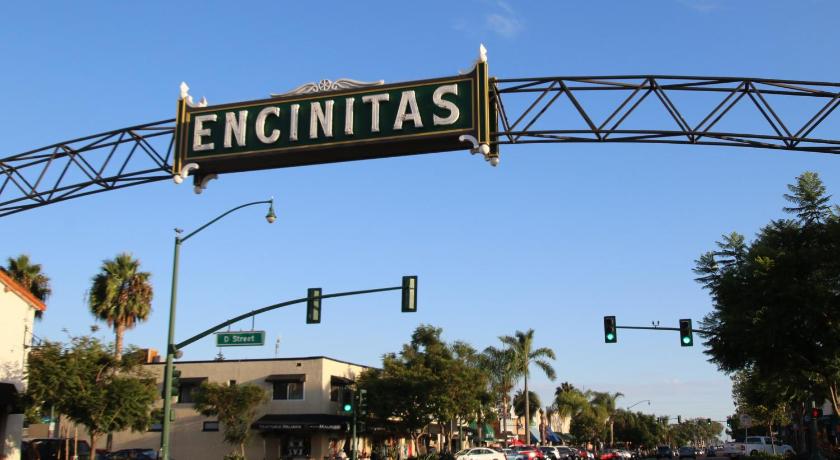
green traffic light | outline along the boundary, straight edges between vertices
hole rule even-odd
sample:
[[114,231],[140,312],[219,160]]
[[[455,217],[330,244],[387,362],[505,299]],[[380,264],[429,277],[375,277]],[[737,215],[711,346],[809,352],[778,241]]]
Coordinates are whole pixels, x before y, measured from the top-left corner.
[[691,343],[691,338],[686,336],[682,338],[682,342],[687,345]]
[[611,333],[608,333],[606,336],[607,341],[613,341],[615,339],[615,335]]
[[352,410],[352,405],[349,403],[347,403],[343,405],[343,410],[346,412],[351,412]]

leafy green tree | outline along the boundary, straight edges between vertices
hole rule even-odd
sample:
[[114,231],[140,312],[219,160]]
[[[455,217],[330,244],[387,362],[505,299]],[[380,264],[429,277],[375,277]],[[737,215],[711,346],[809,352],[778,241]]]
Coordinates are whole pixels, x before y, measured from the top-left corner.
[[194,409],[205,416],[211,417],[216,416],[222,426],[225,441],[238,449],[226,458],[238,458],[245,459],[245,446],[251,434],[250,427],[254,420],[258,407],[267,399],[267,392],[262,388],[254,384],[231,385],[209,382],[203,382],[194,395]]
[[784,209],[796,215],[796,219],[775,219],[761,229],[749,245],[736,233],[725,236],[716,250],[702,255],[696,262],[697,280],[711,293],[714,309],[702,322],[707,353],[720,369],[728,373],[749,369],[763,380],[776,382],[775,390],[788,399],[797,397],[803,389],[812,393],[815,399],[830,398],[836,414],[840,409],[837,386],[840,381],[840,291],[837,287],[840,276],[840,221],[836,207],[832,210],[825,188],[816,173],[806,172],[798,177],[796,184],[789,186],[790,194],[784,197],[794,205]]
[[620,409],[615,412],[614,417],[615,438],[622,442],[628,442],[635,447],[654,447],[664,436],[665,428],[658,421],[654,415],[628,411]]
[[[441,339],[442,330],[428,325],[421,325],[414,332],[409,343],[404,345],[399,354],[391,353],[384,355],[382,369],[369,369],[360,376],[357,385],[368,392],[370,413],[378,418],[399,420],[404,430],[415,443],[425,427],[433,421],[466,420],[477,420],[489,402],[487,371],[481,368],[479,356],[472,347],[460,342],[450,345]],[[451,438],[451,433],[447,433],[447,437]]]
[[[6,272],[9,276],[29,291],[33,296],[42,301],[46,301],[52,292],[50,285],[50,280],[42,271],[42,266],[39,264],[33,264],[28,255],[22,254],[15,258],[8,257],[6,268],[0,268]],[[43,312],[38,309],[35,313],[36,318],[41,319]]]
[[528,378],[530,375],[530,365],[534,364],[543,371],[548,378],[553,381],[556,377],[556,373],[551,365],[547,360],[552,360],[556,359],[555,353],[552,349],[545,347],[534,349],[534,330],[530,328],[527,332],[517,331],[514,336],[506,336],[500,337],[501,342],[511,350],[514,356],[514,371],[524,378],[524,384],[526,432],[530,424],[530,406],[528,386]]
[[88,298],[88,304],[93,314],[113,328],[115,332],[115,357],[118,361],[122,356],[123,336],[126,329],[133,328],[138,321],[146,321],[151,311],[151,303],[153,295],[153,290],[150,280],[150,273],[140,271],[140,261],[127,253],[118,254],[113,260],[104,260],[99,273],[94,276]]
[[597,442],[603,434],[604,426],[602,422],[590,411],[585,411],[578,414],[572,418],[570,426],[570,433],[578,442]]
[[[767,428],[768,435],[773,438],[773,425],[778,424],[785,425],[790,422],[787,405],[790,400],[778,386],[775,382],[762,379],[753,369],[744,369],[734,373],[732,377],[733,387],[732,392],[734,401],[738,408],[737,413],[742,414],[747,414],[753,419],[753,423]],[[775,444],[773,448],[775,454]]]
[[89,435],[91,450],[95,449],[97,440],[102,434],[129,429],[136,431],[146,431],[152,420],[152,408],[156,398],[156,385],[154,379],[142,372],[136,359],[115,360],[113,351],[93,337],[74,337],[68,346],[55,342],[47,342],[30,353],[27,370],[28,383],[27,398],[34,407],[53,407],[72,421],[86,427]]

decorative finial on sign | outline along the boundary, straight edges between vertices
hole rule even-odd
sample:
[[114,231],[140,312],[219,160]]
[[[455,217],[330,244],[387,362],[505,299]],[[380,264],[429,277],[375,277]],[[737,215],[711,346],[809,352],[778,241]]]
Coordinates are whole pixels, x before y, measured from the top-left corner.
[[489,162],[493,167],[498,166],[500,159],[498,152],[491,152],[491,147],[487,144],[479,144],[478,140],[473,135],[459,135],[459,141],[464,142],[468,142],[473,145],[469,150],[471,154],[481,154],[487,162]]
[[180,95],[179,100],[181,100],[185,99],[189,97],[188,90],[189,92],[189,87],[186,83],[182,81],[179,87],[180,91]]
[[487,62],[487,50],[483,44],[480,44],[479,51],[479,56],[478,61],[481,62]]
[[186,100],[187,104],[191,107],[206,107],[208,104],[206,98],[203,96],[198,105],[194,104],[192,96],[188,93],[190,88],[183,80],[179,86],[180,93],[179,100]]

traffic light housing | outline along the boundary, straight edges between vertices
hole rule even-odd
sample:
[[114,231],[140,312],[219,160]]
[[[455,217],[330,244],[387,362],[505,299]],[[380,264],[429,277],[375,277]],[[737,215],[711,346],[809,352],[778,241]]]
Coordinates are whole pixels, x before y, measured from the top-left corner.
[[[181,374],[181,370],[173,367],[172,374],[172,383],[170,397],[179,395],[180,378]],[[163,387],[161,390],[161,396],[163,400],[165,397],[166,380],[166,376],[164,373],[164,382]]]
[[321,321],[321,302],[322,288],[309,288],[307,292],[307,299],[306,322],[308,324],[319,324]]
[[680,415],[679,416],[678,414],[677,419],[678,424],[681,424],[682,423],[682,419]]
[[616,320],[615,316],[604,316],[604,337],[605,343],[617,343],[617,335]]
[[417,288],[418,276],[402,276],[402,305],[401,312],[417,312]]
[[686,347],[693,346],[692,319],[679,319],[680,338],[680,342],[681,346]]
[[359,389],[357,393],[357,406],[359,416],[363,416],[367,415],[367,389]]

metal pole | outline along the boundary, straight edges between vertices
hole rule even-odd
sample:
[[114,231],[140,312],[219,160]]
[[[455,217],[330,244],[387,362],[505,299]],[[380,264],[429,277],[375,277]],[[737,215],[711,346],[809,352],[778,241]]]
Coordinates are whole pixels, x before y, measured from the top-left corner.
[[354,393],[353,398],[354,399],[352,421],[352,438],[351,449],[352,447],[351,458],[353,460],[358,460],[357,443],[357,413],[359,409],[358,406],[358,393]]
[[174,340],[178,274],[180,248],[182,241],[179,235],[180,231],[176,229],[174,249],[171,291],[168,332],[166,361],[164,381],[164,402],[163,419],[161,435],[161,456],[162,460],[170,460],[170,440],[172,405],[172,391],[173,365],[175,350]]

